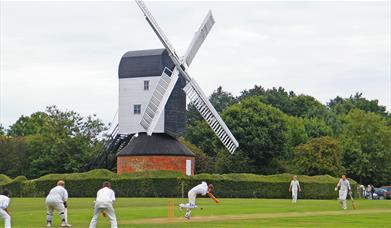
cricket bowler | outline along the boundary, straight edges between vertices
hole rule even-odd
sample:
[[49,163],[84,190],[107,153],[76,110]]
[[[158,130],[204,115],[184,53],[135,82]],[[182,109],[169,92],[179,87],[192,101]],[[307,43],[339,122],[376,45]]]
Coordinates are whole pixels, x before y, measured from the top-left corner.
[[179,203],[179,209],[181,212],[183,208],[186,208],[186,211],[185,218],[190,219],[191,210],[197,207],[196,203],[195,205],[196,198],[198,194],[203,195],[203,196],[209,193],[210,195],[214,188],[212,184],[210,184],[208,185],[207,183],[203,181],[202,183],[192,188],[188,193],[188,197],[189,203],[185,204],[181,203],[180,205]]
[[346,210],[347,208],[347,204],[346,200],[348,192],[351,192],[351,188],[350,183],[347,179],[345,175],[342,175],[341,178],[338,183],[336,187],[335,186],[335,190],[336,192],[339,188],[339,202],[341,206],[342,209]]
[[300,192],[301,190],[299,182],[297,179],[297,175],[293,176],[293,178],[290,183],[289,189],[288,191],[292,193],[292,203],[296,203],[297,201],[298,191]]
[[102,184],[102,188],[97,192],[97,197],[95,203],[94,210],[94,214],[92,218],[90,223],[89,228],[95,228],[97,224],[99,217],[100,213],[104,213],[104,217],[107,213],[108,219],[109,219],[111,224],[111,228],[117,228],[117,222],[115,212],[112,204],[115,200],[115,193],[111,188],[111,183],[106,181]]
[[0,217],[2,217],[4,221],[4,227],[7,228],[11,228],[11,218],[10,213],[8,209],[9,203],[10,203],[9,192],[6,190],[4,190],[2,194],[0,196]]
[[65,188],[65,183],[62,179],[57,182],[57,186],[51,189],[45,201],[47,206],[48,211],[47,212],[47,227],[51,227],[52,225],[52,221],[53,211],[56,210],[58,211],[61,218],[62,224],[61,222],[61,227],[71,227],[71,226],[67,221],[66,210],[67,206],[68,194],[67,190]]

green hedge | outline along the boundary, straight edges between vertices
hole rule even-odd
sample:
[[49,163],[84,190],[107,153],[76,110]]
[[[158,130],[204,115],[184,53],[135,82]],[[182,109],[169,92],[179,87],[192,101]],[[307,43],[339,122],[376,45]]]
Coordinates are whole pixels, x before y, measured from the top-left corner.
[[[218,197],[241,198],[291,198],[288,189],[292,174],[263,175],[247,174],[225,174],[221,175],[213,174],[199,174],[192,177],[188,177],[176,172],[168,171],[155,171],[118,175],[110,171],[102,169],[98,169],[83,173],[61,174],[51,174],[32,180],[28,180],[24,177],[20,177],[0,183],[0,190],[7,189],[11,191],[13,196],[22,197],[26,196],[35,197],[44,197],[59,179],[65,180],[67,189],[71,197],[95,197],[97,191],[100,187],[103,181],[111,181],[117,196],[122,197],[181,197],[183,192],[185,197],[187,196],[187,191],[202,181],[215,185],[215,195]],[[298,198],[315,199],[336,199],[337,193],[333,190],[339,179],[326,175],[321,176],[298,176],[302,190]],[[352,189],[356,189],[357,183],[351,179]]]

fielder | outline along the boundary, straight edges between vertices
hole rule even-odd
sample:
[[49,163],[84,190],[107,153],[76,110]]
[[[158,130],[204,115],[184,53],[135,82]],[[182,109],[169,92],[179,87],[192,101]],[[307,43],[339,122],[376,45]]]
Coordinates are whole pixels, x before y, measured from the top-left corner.
[[197,206],[195,203],[196,198],[198,194],[203,195],[205,195],[212,192],[214,189],[213,185],[211,184],[207,185],[207,183],[203,181],[202,183],[192,188],[188,193],[188,197],[189,203],[185,204],[181,203],[180,205],[179,203],[179,209],[181,212],[183,208],[186,208],[186,211],[185,218],[190,219],[191,210],[194,208],[198,207]]
[[0,196],[0,217],[2,217],[4,221],[4,227],[7,228],[11,228],[11,215],[9,211],[8,212],[8,207],[10,202],[9,193],[6,189]]
[[350,184],[345,175],[342,175],[342,176],[337,185],[335,188],[335,190],[336,192],[339,188],[339,202],[341,206],[342,209],[346,210],[347,208],[347,204],[346,200],[348,192],[351,192],[351,188]]
[[297,201],[298,191],[300,192],[301,190],[299,182],[297,179],[297,175],[293,176],[293,178],[290,183],[289,189],[288,191],[292,193],[292,203],[296,203]]
[[71,227],[71,226],[67,221],[67,207],[68,193],[66,189],[64,188],[65,184],[65,182],[61,180],[57,181],[57,186],[51,189],[45,201],[48,209],[47,216],[47,227],[51,227],[52,225],[52,219],[54,208],[58,211],[61,218],[62,224],[61,222],[61,227]]
[[92,218],[90,223],[89,228],[95,228],[97,224],[99,218],[99,214],[102,212],[103,216],[107,215],[109,219],[111,224],[111,228],[117,228],[117,222],[115,213],[114,209],[112,205],[115,200],[115,193],[111,188],[111,183],[107,181],[103,183],[102,187],[97,193],[97,197],[95,202],[94,213],[93,218]]

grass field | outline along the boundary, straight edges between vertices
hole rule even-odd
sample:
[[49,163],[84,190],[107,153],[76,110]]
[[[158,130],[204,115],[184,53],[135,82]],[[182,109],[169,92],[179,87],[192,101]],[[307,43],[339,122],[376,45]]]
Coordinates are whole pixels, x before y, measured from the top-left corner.
[[[336,200],[299,200],[297,204],[292,204],[290,200],[274,199],[220,199],[221,203],[216,205],[210,198],[201,198],[196,201],[199,207],[192,212],[192,220],[183,219],[184,213],[178,211],[176,205],[186,200],[178,199],[154,198],[118,198],[115,206],[119,227],[238,227],[391,227],[391,200],[374,201],[364,200],[357,201],[358,209],[353,211],[349,200],[349,209],[345,211],[340,210]],[[12,221],[13,228],[33,228],[45,226],[46,214],[44,199],[40,198],[13,198],[11,202]],[[87,227],[92,216],[93,198],[71,198],[69,202],[69,222],[76,228],[83,228]],[[174,218],[167,218],[169,200],[174,201]],[[110,227],[108,219],[101,216],[97,228]],[[54,214],[53,227],[59,227],[60,223],[58,214]]]

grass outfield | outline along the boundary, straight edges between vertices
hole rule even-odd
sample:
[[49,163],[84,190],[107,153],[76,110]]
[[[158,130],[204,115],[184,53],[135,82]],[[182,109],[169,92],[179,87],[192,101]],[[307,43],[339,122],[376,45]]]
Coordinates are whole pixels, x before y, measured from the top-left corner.
[[[358,210],[352,210],[350,202],[348,211],[341,211],[336,200],[299,200],[297,204],[292,204],[290,200],[274,199],[220,199],[221,203],[216,205],[210,198],[198,198],[197,203],[200,207],[193,210],[191,220],[183,219],[184,212],[180,213],[175,206],[174,211],[174,218],[167,218],[168,210],[168,201],[172,200],[176,206],[186,200],[178,199],[152,198],[118,198],[115,206],[119,228],[126,227],[250,227],[367,227],[391,227],[391,200],[372,201],[368,200],[357,200]],[[12,212],[12,228],[28,228],[45,227],[46,211],[43,198],[12,198],[10,208]],[[69,221],[75,228],[83,228],[87,227],[92,216],[93,198],[70,198],[69,203],[68,213]],[[97,228],[110,227],[108,219],[101,216]],[[53,222],[53,227],[60,227],[59,217],[56,212]]]

